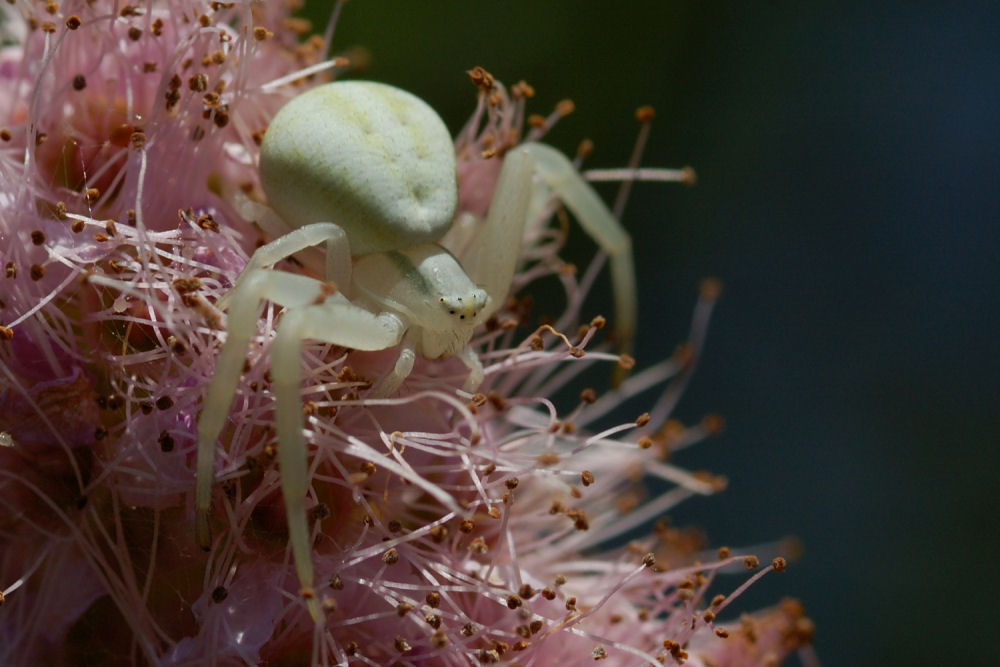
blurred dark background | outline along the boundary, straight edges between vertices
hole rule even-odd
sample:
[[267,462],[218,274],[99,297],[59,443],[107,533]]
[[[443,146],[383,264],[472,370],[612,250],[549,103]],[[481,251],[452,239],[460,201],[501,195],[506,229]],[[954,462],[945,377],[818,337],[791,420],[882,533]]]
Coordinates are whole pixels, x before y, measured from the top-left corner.
[[700,178],[696,189],[644,183],[636,187],[624,220],[636,239],[642,323],[637,349],[640,365],[660,359],[685,337],[697,282],[706,275],[720,276],[726,287],[711,328],[705,356],[677,414],[689,423],[714,410],[727,417],[726,433],[676,457],[679,464],[726,474],[731,484],[721,496],[688,501],[674,517],[675,523],[705,526],[712,544],[752,545],[790,535],[802,538],[805,553],[785,574],[769,576],[746,597],[744,608],[764,606],[787,594],[801,598],[818,627],[816,647],[825,665],[986,664],[995,651],[990,617],[998,586],[998,494],[1000,239],[1000,3],[931,3],[672,1],[619,3],[560,0],[485,0],[404,2],[357,0],[346,4],[334,43],[336,53],[361,44],[372,54],[365,76],[405,87],[432,103],[456,132],[474,106],[474,92],[463,71],[480,64],[507,83],[526,78],[538,92],[530,110],[546,114],[560,98],[571,97],[578,108],[547,139],[568,152],[585,136],[598,146],[587,166],[623,166],[634,143],[634,108],[650,103],[657,111],[645,164],[664,166],[695,165]]

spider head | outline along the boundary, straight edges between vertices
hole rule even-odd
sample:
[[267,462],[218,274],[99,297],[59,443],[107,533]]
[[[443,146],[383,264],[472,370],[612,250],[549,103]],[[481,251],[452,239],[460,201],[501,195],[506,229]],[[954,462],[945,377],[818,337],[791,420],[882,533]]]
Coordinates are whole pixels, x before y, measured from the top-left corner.
[[476,322],[479,314],[485,307],[488,301],[487,291],[477,287],[463,295],[453,295],[441,296],[439,300],[443,308],[455,319],[471,323]]

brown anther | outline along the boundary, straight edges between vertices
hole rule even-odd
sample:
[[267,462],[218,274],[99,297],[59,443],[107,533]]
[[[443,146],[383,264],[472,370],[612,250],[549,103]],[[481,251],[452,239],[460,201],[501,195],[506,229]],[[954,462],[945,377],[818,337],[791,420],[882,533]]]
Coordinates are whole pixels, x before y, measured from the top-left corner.
[[12,139],[12,135],[10,131],[6,128],[0,128],[0,140],[3,140],[4,142],[8,142]]
[[725,420],[721,415],[715,414],[709,414],[702,418],[702,425],[709,434],[714,436],[719,434],[725,429]]
[[536,461],[539,465],[548,467],[556,465],[562,461],[562,459],[558,453],[552,452],[547,452],[537,456]]
[[74,14],[69,16],[66,20],[65,23],[68,29],[72,30],[76,30],[82,25],[82,21],[79,16]]
[[396,611],[397,615],[401,618],[403,617],[413,609],[413,604],[406,602],[402,602],[396,605]]
[[655,557],[653,553],[648,553],[643,556],[642,562],[645,568],[651,568],[655,567],[656,562],[655,561]]
[[93,236],[94,241],[101,243],[106,242],[110,239],[106,234],[102,233],[95,233]]
[[529,343],[529,347],[534,351],[540,351],[544,349],[544,341],[541,336],[535,335],[531,337]]
[[508,489],[512,490],[516,488],[519,484],[519,480],[516,476],[505,480],[505,485]]
[[224,51],[220,50],[215,50],[210,56],[212,64],[219,65],[223,64],[226,61],[227,57]]
[[636,426],[643,427],[647,425],[651,419],[649,413],[642,413],[635,421]]
[[212,91],[204,94],[202,99],[205,106],[213,108],[218,106],[220,101],[220,97],[218,93]]
[[537,114],[530,114],[526,120],[527,125],[532,128],[539,129],[544,128],[546,121],[545,117],[541,115]]
[[14,334],[13,329],[8,327],[0,326],[0,339],[6,341],[12,339]]
[[469,534],[475,529],[475,524],[473,520],[469,519],[464,519],[459,526],[459,530],[464,534]]
[[120,17],[125,18],[142,15],[142,12],[137,6],[125,5],[119,12]]
[[201,281],[197,278],[192,277],[188,278],[177,278],[174,282],[174,289],[183,294],[187,294],[191,292],[195,292],[201,289],[202,285]]
[[772,560],[772,567],[775,572],[781,572],[785,570],[787,566],[787,562],[784,558],[779,556]]
[[710,277],[702,280],[699,285],[699,297],[704,300],[713,302],[718,300],[721,294],[723,287],[722,281],[717,278]]
[[88,204],[92,204],[96,202],[100,197],[100,190],[97,188],[87,188],[84,193],[84,199]]
[[43,32],[51,34],[56,32],[56,26],[54,22],[49,21],[45,21],[40,24],[40,27]]
[[8,261],[5,266],[5,274],[7,278],[16,278],[17,274],[17,265],[12,261]]
[[263,41],[271,37],[273,37],[273,33],[266,28],[261,26],[256,26],[253,31],[254,38],[258,41]]
[[442,648],[448,645],[449,641],[447,636],[444,631],[440,630],[436,630],[431,636],[431,641],[432,645],[436,648]]
[[643,436],[639,438],[637,443],[638,447],[643,450],[651,448],[655,442],[649,436]]
[[45,274],[45,270],[43,265],[34,264],[29,267],[29,275],[32,280],[37,281],[42,279]]
[[83,220],[76,219],[72,221],[70,226],[72,233],[79,233],[83,231],[85,224]]
[[37,246],[44,244],[46,240],[45,234],[40,230],[35,230],[30,233],[31,239],[33,244]]
[[494,77],[481,66],[477,66],[472,69],[467,71],[467,74],[470,78],[472,82],[481,93],[486,93],[492,90],[495,84]]
[[689,165],[682,168],[682,175],[680,181],[685,186],[691,187],[697,184],[697,175],[695,169]]
[[162,396],[154,402],[158,410],[164,411],[169,409],[173,406],[174,402],[169,396]]
[[309,586],[304,586],[299,591],[299,595],[303,598],[309,600],[315,598],[316,594],[315,589]]
[[359,644],[355,641],[349,641],[345,646],[345,654],[348,656],[354,656],[359,652],[360,648]]
[[748,570],[753,570],[759,567],[759,559],[753,555],[748,556],[744,557],[744,567]]
[[725,560],[731,556],[731,551],[729,547],[724,546],[719,548],[717,552],[717,556],[719,560]]
[[595,482],[595,477],[593,473],[589,470],[584,470],[581,474],[581,481],[584,486],[589,486]]
[[392,565],[398,563],[400,557],[397,548],[391,548],[382,554],[382,562],[388,565]]
[[722,594],[718,594],[714,596],[711,602],[711,606],[715,607],[719,607],[725,601],[726,597]]
[[40,145],[44,144],[47,139],[48,135],[43,132],[38,132],[35,136],[35,142],[36,146],[40,146]]
[[136,150],[144,148],[146,141],[146,136],[142,130],[133,131],[129,136],[128,141],[131,148]]
[[188,80],[188,86],[191,91],[198,92],[203,92],[207,90],[208,86],[208,75],[202,72],[191,76]]
[[519,608],[522,604],[521,599],[516,595],[509,595],[506,599],[506,604],[509,609],[515,609]]
[[135,26],[133,26],[128,29],[127,34],[130,40],[134,41],[138,41],[142,36],[142,30]]
[[178,104],[181,98],[180,93],[175,89],[168,89],[165,93],[164,97],[166,101],[166,111],[173,111]]
[[485,540],[481,537],[475,537],[470,543],[468,549],[472,553],[476,553],[482,555],[488,553],[488,546]]
[[211,597],[214,603],[221,603],[228,597],[228,593],[227,589],[223,586],[218,586],[212,590]]
[[129,208],[126,212],[126,222],[128,225],[133,227],[136,226],[136,214],[135,209]]
[[635,359],[629,355],[625,354],[621,354],[619,357],[618,364],[619,367],[625,370],[631,370],[635,365]]
[[641,123],[649,123],[655,118],[655,112],[653,106],[645,105],[638,108],[635,113],[636,120]]
[[436,525],[429,530],[429,534],[433,542],[440,545],[447,538],[448,530],[446,526],[440,525]]
[[589,521],[583,511],[579,510],[570,510],[565,513],[567,517],[574,520],[574,528],[577,530],[584,531],[589,529]]
[[164,21],[160,18],[156,18],[151,25],[152,33],[156,36],[161,36],[163,31]]
[[573,101],[569,99],[565,99],[557,103],[556,107],[556,111],[560,116],[564,117],[570,115],[575,109],[575,105]]
[[159,434],[158,443],[162,453],[167,453],[173,451],[175,444],[175,442],[171,435],[164,430]]
[[73,78],[72,82],[72,86],[74,90],[78,91],[83,90],[86,86],[86,77],[82,74],[76,74]]
[[113,220],[106,220],[105,223],[105,231],[108,236],[115,236],[117,231],[115,224]]
[[196,223],[201,229],[218,233],[220,230],[218,223],[214,219],[211,214],[206,213],[201,215],[197,218]]
[[715,631],[716,636],[717,636],[724,639],[729,637],[729,632],[725,629],[721,628],[717,628]]

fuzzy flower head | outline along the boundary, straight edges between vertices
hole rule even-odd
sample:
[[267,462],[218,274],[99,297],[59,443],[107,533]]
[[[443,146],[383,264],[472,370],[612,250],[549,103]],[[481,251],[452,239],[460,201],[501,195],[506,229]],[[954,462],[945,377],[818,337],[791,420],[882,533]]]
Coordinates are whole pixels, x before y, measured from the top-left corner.
[[[214,461],[211,550],[202,552],[194,538],[197,423],[228,327],[224,302],[256,248],[288,230],[266,205],[256,172],[260,140],[275,112],[302,90],[329,80],[347,59],[324,59],[329,37],[302,39],[307,27],[279,3],[169,1],[132,6],[101,2],[3,4],[0,80],[0,278],[0,544],[0,663],[37,664],[59,659],[150,664],[550,664],[608,660],[610,664],[772,665],[810,643],[812,626],[795,601],[739,618],[730,605],[758,578],[785,567],[784,559],[709,548],[695,533],[670,527],[665,514],[683,498],[720,491],[725,480],[673,466],[668,456],[722,429],[718,416],[687,427],[669,417],[695,364],[719,286],[714,280],[702,285],[689,340],[673,357],[633,374],[604,395],[582,384],[581,376],[596,364],[631,366],[602,339],[605,319],[583,316],[585,298],[604,263],[602,254],[580,275],[558,257],[568,230],[558,207],[544,204],[526,226],[510,298],[471,340],[486,379],[476,394],[460,390],[467,368],[457,359],[419,359],[399,393],[375,399],[370,389],[393,365],[397,351],[360,352],[308,340],[303,343],[301,397],[308,441],[306,504],[314,585],[304,588],[290,556],[270,362],[282,308],[265,300],[249,333],[252,341]],[[564,103],[549,117],[527,116],[530,85],[505,87],[479,68],[470,73],[479,93],[475,112],[456,140],[460,209],[442,245],[461,259],[491,204],[505,153],[524,141],[534,141],[572,107]],[[561,314],[531,303],[530,288],[539,279],[558,280],[567,296]],[[273,270],[321,277],[323,252],[313,248],[277,264]],[[621,402],[656,389],[648,411],[619,426],[607,421]],[[637,178],[639,150],[628,170],[589,172],[591,178]],[[653,170],[646,177],[690,181],[690,171]],[[727,573],[749,571],[735,584],[725,583]],[[652,114],[643,113],[642,138]]]

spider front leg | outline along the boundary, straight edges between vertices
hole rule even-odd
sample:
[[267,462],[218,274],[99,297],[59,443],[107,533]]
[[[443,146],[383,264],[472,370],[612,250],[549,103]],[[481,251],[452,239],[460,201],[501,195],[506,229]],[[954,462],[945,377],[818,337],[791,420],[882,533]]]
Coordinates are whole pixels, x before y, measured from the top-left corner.
[[611,277],[615,304],[615,316],[614,327],[619,339],[619,350],[624,353],[630,352],[637,318],[637,299],[635,269],[630,236],[601,199],[562,152],[544,144],[532,143],[522,147],[534,160],[538,174],[543,182],[573,214],[581,226],[609,256]]
[[[275,396],[275,422],[283,499],[285,504],[290,544],[297,576],[303,592],[311,590],[315,579],[311,551],[311,539],[304,502],[308,487],[307,446],[304,435],[301,390],[301,348],[303,340],[315,340],[358,350],[379,350],[392,347],[399,343],[405,330],[405,324],[396,316],[389,313],[375,314],[346,302],[329,302],[286,311],[279,325],[271,352],[271,366],[272,384]],[[315,595],[302,595],[314,620],[321,618]]]
[[347,235],[340,226],[329,222],[320,222],[303,226],[288,232],[256,250],[239,276],[232,290],[219,299],[216,305],[221,309],[225,309],[243,280],[256,270],[270,268],[278,262],[308,248],[326,243],[325,277],[342,291],[349,290],[351,278],[351,251]]
[[254,332],[261,301],[268,300],[289,308],[302,307],[327,299],[346,301],[341,294],[331,294],[329,285],[310,277],[265,269],[256,269],[243,273],[229,296],[231,301],[227,323],[227,337],[216,363],[215,370],[204,398],[197,428],[198,438],[196,469],[196,535],[199,546],[206,550],[210,548],[211,538],[209,519],[215,443],[225,424],[234,399],[248,348]]

